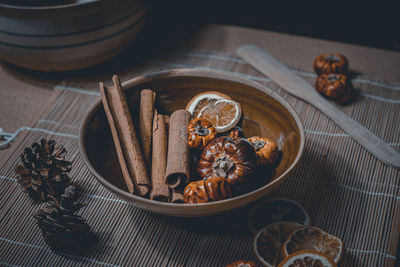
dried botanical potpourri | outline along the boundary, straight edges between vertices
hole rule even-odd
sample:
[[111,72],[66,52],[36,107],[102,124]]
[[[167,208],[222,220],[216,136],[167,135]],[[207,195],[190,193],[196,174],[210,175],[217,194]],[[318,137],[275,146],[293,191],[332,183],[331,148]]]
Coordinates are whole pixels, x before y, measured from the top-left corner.
[[199,94],[193,97],[186,106],[186,110],[190,112],[193,118],[202,118],[206,119],[212,123],[218,133],[225,132],[229,130],[235,126],[239,121],[241,117],[241,107],[239,103],[233,100],[228,96],[219,92],[212,91]]
[[[259,166],[271,165],[277,161],[280,152],[278,147],[272,140],[261,137],[251,144],[245,137],[245,132],[239,127],[242,116],[242,110],[239,102],[227,95],[216,91],[203,92],[194,96],[188,103],[185,109],[172,110],[170,114],[162,114],[166,109],[159,105],[155,92],[150,89],[141,89],[139,108],[139,122],[136,126],[129,111],[128,102],[118,76],[114,75],[113,80],[114,86],[106,87],[100,83],[103,104],[109,123],[126,187],[129,192],[156,201],[178,203],[203,203],[223,200],[242,193],[259,185],[255,183],[255,172]],[[139,138],[135,135],[137,130]]]
[[204,148],[209,142],[210,141],[216,137],[216,131],[214,127],[211,122],[206,119],[202,118],[195,118],[190,121],[188,127],[188,135],[189,133],[188,142],[190,148],[198,149],[200,150]]
[[229,137],[218,137],[210,142],[202,151],[198,165],[198,171],[200,178],[205,179],[219,176],[227,179],[228,182],[233,186],[247,182],[252,176],[257,164],[257,160],[254,147],[246,140],[242,138],[235,140]]
[[254,224],[256,215],[261,215],[266,214],[269,219],[262,222],[271,222],[263,227],[257,232],[253,241],[253,245],[254,251],[259,261],[265,266],[269,267],[290,266],[336,266],[341,259],[344,251],[344,246],[341,239],[322,230],[316,227],[309,226],[310,219],[306,211],[296,202],[289,199],[279,198],[265,201],[256,206],[253,210],[249,212],[249,225],[253,232],[260,227]]
[[307,226],[303,226],[293,231],[287,238],[282,247],[282,254],[286,257],[295,252],[302,250],[311,250],[319,252],[324,254],[330,258],[333,262],[338,263],[342,257],[344,249],[343,243],[341,239],[326,232],[316,227]]
[[256,267],[256,264],[252,261],[243,260],[239,260],[234,262],[233,262],[230,264],[226,265],[226,267]]
[[276,162],[279,156],[279,150],[276,144],[272,141],[266,138],[258,137],[259,136],[254,136],[247,139],[254,147],[256,151],[258,165],[265,165],[272,164]]
[[229,129],[227,136],[231,137],[232,139],[243,138],[244,138],[244,133],[242,129],[238,126],[233,127],[230,131]]
[[277,266],[280,267],[335,267],[337,266],[330,258],[323,254],[319,252],[310,250],[303,250],[297,252],[290,255],[282,262]]
[[349,101],[352,97],[352,87],[350,81],[346,75],[340,74],[331,73],[329,74],[323,74],[319,75],[316,81],[315,86],[318,92],[329,98],[335,99],[340,103],[344,103]]
[[317,57],[314,62],[313,67],[315,71],[318,75],[325,73],[327,74],[332,73],[339,73],[346,74],[348,69],[348,61],[346,57],[340,54],[336,53],[330,53],[328,54],[322,54]]
[[322,54],[316,58],[314,62],[313,67],[318,76],[315,83],[315,87],[317,91],[326,97],[334,100],[342,104],[349,102],[353,97],[353,93],[352,86],[350,80],[348,76],[348,61],[346,57],[340,54]]
[[286,240],[289,234],[303,225],[297,223],[291,222],[287,222],[283,221],[268,225],[256,234],[253,244],[255,253],[260,262],[264,265],[268,267],[275,267],[285,258],[282,254],[282,245]]
[[47,200],[50,196],[54,196],[58,197],[63,194],[65,189],[70,183],[70,179],[68,173],[70,172],[72,163],[64,159],[68,151],[61,145],[57,146],[55,140],[49,140],[43,139],[38,142],[34,143],[29,147],[26,147],[20,157],[22,164],[16,166],[17,179],[24,192],[27,192],[34,200],[43,201]]
[[219,177],[216,177],[208,179],[195,181],[187,185],[184,192],[184,202],[193,204],[194,203],[203,203],[221,200],[228,198],[232,196],[231,186],[225,178]]

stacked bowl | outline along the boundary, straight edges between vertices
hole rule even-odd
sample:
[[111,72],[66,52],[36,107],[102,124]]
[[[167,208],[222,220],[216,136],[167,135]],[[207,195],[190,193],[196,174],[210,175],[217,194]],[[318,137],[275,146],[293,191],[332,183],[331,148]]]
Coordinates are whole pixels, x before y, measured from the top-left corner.
[[31,69],[45,71],[63,71],[84,68],[104,61],[121,52],[138,34],[144,25],[149,4],[143,0],[79,0],[77,1],[55,1],[52,6],[42,5],[29,5],[29,1],[0,1],[0,59],[19,66]]

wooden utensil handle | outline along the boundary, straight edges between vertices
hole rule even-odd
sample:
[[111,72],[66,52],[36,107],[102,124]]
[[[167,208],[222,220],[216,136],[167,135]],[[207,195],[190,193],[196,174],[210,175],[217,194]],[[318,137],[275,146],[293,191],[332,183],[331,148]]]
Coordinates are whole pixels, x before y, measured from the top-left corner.
[[291,94],[309,103],[317,108],[335,122],[340,127],[355,139],[361,145],[380,160],[393,167],[400,169],[400,154],[382,140],[376,136],[366,128],[338,109],[316,92],[316,91],[307,81],[290,71],[287,67],[264,50],[254,45],[245,45],[238,48],[236,52],[241,57],[262,73],[269,77],[269,78]]

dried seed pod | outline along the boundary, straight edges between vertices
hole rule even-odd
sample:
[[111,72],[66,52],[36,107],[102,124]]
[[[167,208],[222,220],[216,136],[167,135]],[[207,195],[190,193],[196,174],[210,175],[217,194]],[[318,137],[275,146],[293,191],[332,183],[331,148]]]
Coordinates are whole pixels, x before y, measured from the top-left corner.
[[256,167],[257,161],[254,147],[246,139],[240,138],[235,140],[229,137],[219,137],[211,141],[203,150],[199,160],[197,170],[201,178],[204,179],[214,177],[221,177],[226,178],[231,185],[237,185],[246,182]]
[[254,147],[256,152],[258,165],[264,165],[271,164],[275,163],[279,156],[279,150],[276,144],[272,141],[266,138],[258,137],[259,136],[254,136],[247,139]]
[[190,121],[187,130],[188,128],[188,144],[190,148],[198,149],[200,150],[204,148],[208,143],[211,140],[215,138],[216,134],[216,130],[213,126],[211,122],[210,123],[207,119],[201,118],[195,118]]
[[219,200],[226,199],[232,196],[232,193],[230,185],[225,178],[219,177],[215,177],[209,179],[196,181],[192,182],[185,187],[184,194],[184,202],[192,204],[195,203],[205,203]]
[[319,75],[323,73],[340,73],[344,74],[347,73],[348,65],[348,63],[347,58],[340,54],[335,54],[331,53],[333,54],[322,54],[316,58],[314,62],[313,67],[316,73]]
[[254,267],[257,265],[252,261],[243,260],[239,260],[237,261],[236,261],[228,265],[225,266],[227,267]]
[[235,126],[235,127],[231,129],[228,133],[228,136],[232,138],[232,139],[243,138],[244,138],[244,134],[242,130],[239,126]]
[[351,84],[346,75],[340,74],[336,74],[332,73],[330,74],[321,74],[317,79],[315,85],[316,89],[322,94],[329,98],[334,99],[340,103],[344,103],[351,99],[352,95],[352,89]]

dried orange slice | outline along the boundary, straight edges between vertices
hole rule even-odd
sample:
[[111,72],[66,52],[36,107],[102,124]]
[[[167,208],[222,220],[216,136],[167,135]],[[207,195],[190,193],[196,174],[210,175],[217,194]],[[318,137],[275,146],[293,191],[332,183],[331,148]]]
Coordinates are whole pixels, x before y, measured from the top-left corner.
[[306,226],[308,227],[302,227],[295,230],[288,236],[282,247],[282,253],[284,257],[301,250],[311,250],[323,253],[330,258],[333,262],[338,263],[342,257],[344,248],[342,240],[337,237],[327,233],[320,229],[316,227]]
[[278,223],[270,224],[257,233],[254,239],[253,244],[254,251],[257,257],[262,264],[268,267],[275,267],[281,262],[284,257],[282,255],[282,245],[287,238],[288,235],[296,229],[303,226],[297,223],[291,222],[280,222]]
[[204,118],[208,120],[212,123],[215,128],[217,132],[224,132],[229,130],[235,126],[240,119],[241,115],[241,108],[239,103],[233,100],[228,96],[216,91],[209,91],[197,95],[192,98],[186,106],[186,110],[190,112],[193,118]]
[[301,250],[290,255],[281,262],[278,267],[335,267],[337,266],[330,258],[323,254],[322,253],[310,250]]
[[304,208],[298,203],[292,200],[284,198],[275,198],[271,199],[268,199],[260,203],[250,210],[247,217],[247,223],[250,229],[253,233],[257,233],[261,229],[267,225],[277,222],[284,221],[289,221],[298,223],[308,226],[311,222],[310,217]]

